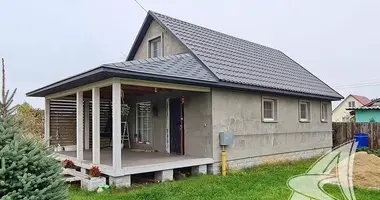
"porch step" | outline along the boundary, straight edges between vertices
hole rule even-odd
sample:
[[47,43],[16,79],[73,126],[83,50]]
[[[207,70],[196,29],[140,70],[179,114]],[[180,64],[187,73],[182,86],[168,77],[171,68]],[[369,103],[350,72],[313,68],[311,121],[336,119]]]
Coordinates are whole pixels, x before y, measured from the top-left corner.
[[88,178],[90,177],[86,174],[84,174],[75,170],[76,169],[64,168],[63,169],[63,175],[68,175],[73,176],[66,179],[72,180],[69,178],[75,177],[73,178],[78,178],[80,180],[87,178]]
[[67,177],[66,179],[65,177],[65,182],[72,183],[72,182],[81,181],[82,179],[78,177]]
[[90,191],[94,191],[95,190],[101,185],[106,184],[106,178],[104,177],[92,177],[92,178],[88,175],[81,172],[77,171],[74,169],[63,168],[63,172],[61,172],[65,175],[69,175],[69,177],[67,177],[66,176],[65,181],[69,183],[77,181],[80,181],[81,187],[81,188],[85,188]]

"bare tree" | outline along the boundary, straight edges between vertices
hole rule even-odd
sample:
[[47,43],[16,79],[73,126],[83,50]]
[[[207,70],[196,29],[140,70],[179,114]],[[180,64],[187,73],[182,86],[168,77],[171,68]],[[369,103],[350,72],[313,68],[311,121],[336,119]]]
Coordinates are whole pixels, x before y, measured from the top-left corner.
[[12,106],[14,96],[16,92],[16,89],[12,92],[10,96],[9,95],[9,90],[6,90],[5,87],[5,62],[3,57],[2,60],[2,97],[0,107],[1,105],[1,118],[4,119],[6,118],[7,114],[12,114],[17,108],[17,106],[10,107]]
[[[4,58],[2,58],[2,103],[5,104],[6,99],[5,94],[5,65]],[[4,105],[2,107],[1,113],[2,111],[2,117],[5,118],[6,116],[6,106]]]

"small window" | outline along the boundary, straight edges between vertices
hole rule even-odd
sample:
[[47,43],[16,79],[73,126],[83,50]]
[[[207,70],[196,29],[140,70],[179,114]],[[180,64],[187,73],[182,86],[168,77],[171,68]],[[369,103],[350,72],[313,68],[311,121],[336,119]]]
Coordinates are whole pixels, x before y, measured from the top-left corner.
[[155,39],[149,41],[150,55],[151,58],[157,57],[161,56],[161,37],[159,37]]
[[275,99],[263,98],[262,103],[262,111],[263,121],[276,121],[277,119],[277,100]]
[[355,101],[352,101],[348,102],[350,108],[354,108],[355,106]]
[[137,143],[145,144],[149,144],[151,143],[152,133],[152,127],[151,110],[152,110],[150,102],[142,102],[136,104],[136,137],[135,139]]
[[321,121],[323,122],[327,122],[328,120],[328,104],[326,103],[321,103]]
[[310,120],[310,103],[308,102],[300,101],[299,105],[299,109],[300,121],[303,122],[309,122]]

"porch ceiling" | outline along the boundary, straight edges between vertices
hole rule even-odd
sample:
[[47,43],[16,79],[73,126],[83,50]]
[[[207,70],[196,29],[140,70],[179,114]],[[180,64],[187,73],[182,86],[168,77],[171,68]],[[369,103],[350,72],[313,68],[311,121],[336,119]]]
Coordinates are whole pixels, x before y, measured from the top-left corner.
[[[128,98],[128,96],[142,96],[147,94],[151,94],[168,91],[172,91],[172,89],[160,88],[153,87],[137,86],[122,84],[121,87],[125,97]],[[104,87],[100,88],[100,98],[103,99],[112,99],[112,86],[106,86],[108,87]],[[93,91],[90,90],[83,92],[83,97],[86,98],[92,98],[92,92]],[[76,94],[71,94],[73,95],[66,96],[74,99],[76,98]]]

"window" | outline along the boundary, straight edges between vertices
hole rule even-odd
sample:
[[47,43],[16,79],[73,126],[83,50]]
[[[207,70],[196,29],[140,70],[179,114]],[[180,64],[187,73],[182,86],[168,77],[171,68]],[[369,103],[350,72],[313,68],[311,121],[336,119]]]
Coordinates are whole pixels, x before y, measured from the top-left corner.
[[144,144],[149,144],[151,143],[152,133],[151,111],[151,103],[149,102],[142,102],[136,104],[136,134],[137,132],[136,139],[135,137],[136,142]]
[[326,103],[321,103],[321,121],[323,122],[327,122],[328,118],[328,104]]
[[263,98],[262,103],[262,115],[263,121],[270,122],[275,122],[277,119],[277,100],[275,99]]
[[303,122],[309,122],[310,120],[310,103],[308,102],[300,101],[299,106],[299,111],[300,121]]
[[149,41],[150,57],[152,58],[161,56],[161,37],[159,37],[155,39]]
[[350,108],[354,108],[355,106],[355,101],[352,101],[348,102]]

